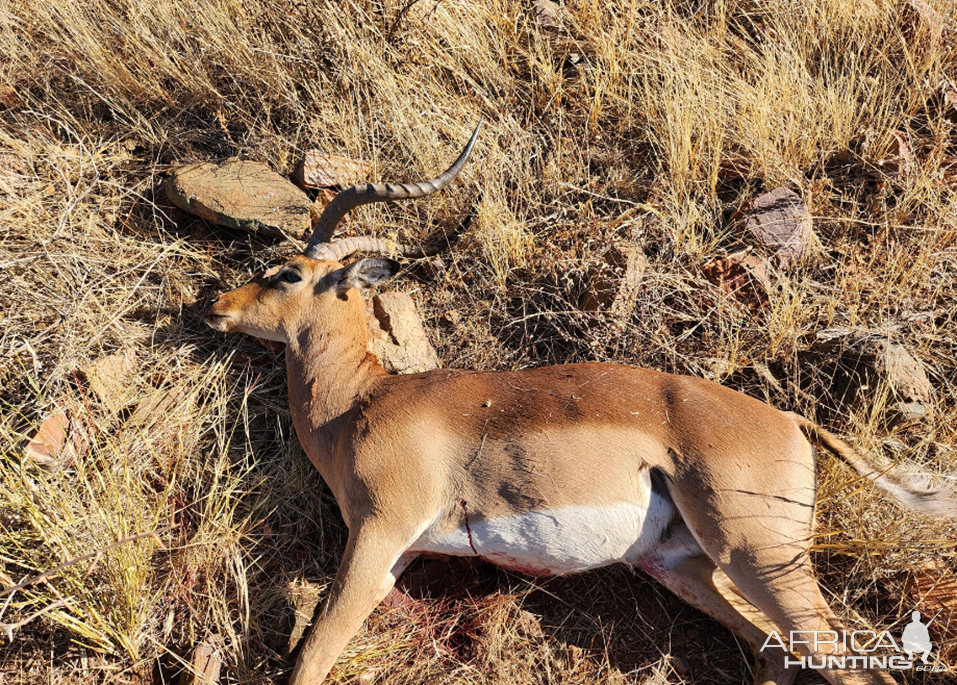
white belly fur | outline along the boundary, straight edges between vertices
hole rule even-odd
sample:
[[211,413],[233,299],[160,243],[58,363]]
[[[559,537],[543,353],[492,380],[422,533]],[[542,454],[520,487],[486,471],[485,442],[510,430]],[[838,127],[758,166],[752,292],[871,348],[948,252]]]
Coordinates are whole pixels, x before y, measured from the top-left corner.
[[579,572],[619,562],[636,564],[654,552],[673,513],[673,504],[654,493],[650,493],[648,503],[625,502],[602,506],[568,506],[534,511],[486,520],[470,520],[468,525],[449,533],[439,533],[431,524],[409,550],[414,552],[446,554],[456,556],[479,556],[502,567],[526,573],[561,575]]

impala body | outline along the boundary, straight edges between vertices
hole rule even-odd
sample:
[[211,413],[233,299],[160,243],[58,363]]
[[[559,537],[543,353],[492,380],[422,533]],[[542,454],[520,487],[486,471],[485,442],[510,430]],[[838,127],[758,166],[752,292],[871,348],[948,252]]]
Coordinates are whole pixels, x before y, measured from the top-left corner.
[[[340,194],[344,199],[321,224],[305,253],[214,300],[206,319],[211,327],[284,342],[290,404],[298,439],[336,498],[350,533],[347,548],[323,611],[305,641],[292,676],[293,684],[320,683],[349,639],[411,561],[422,554],[477,556],[512,570],[533,574],[569,574],[621,562],[641,568],[688,602],[722,622],[755,648],[755,683],[789,685],[797,674],[781,650],[760,651],[770,632],[842,630],[842,626],[821,595],[809,559],[816,496],[815,457],[808,436],[824,443],[861,473],[906,505],[933,515],[954,516],[957,504],[953,491],[887,472],[817,425],[709,381],[614,364],[578,364],[509,372],[442,370],[403,376],[389,376],[368,350],[362,289],[385,281],[398,268],[394,261],[374,258],[342,264],[353,250],[382,249],[377,241],[328,242],[337,220],[351,207],[362,202],[422,196],[443,187],[459,169],[475,141],[478,128],[465,152],[445,174],[427,183],[408,186],[357,186]],[[884,671],[828,669],[821,672],[835,685],[894,682]],[[801,654],[816,657],[843,655],[838,645],[822,644]],[[396,246],[399,253],[429,252]]]

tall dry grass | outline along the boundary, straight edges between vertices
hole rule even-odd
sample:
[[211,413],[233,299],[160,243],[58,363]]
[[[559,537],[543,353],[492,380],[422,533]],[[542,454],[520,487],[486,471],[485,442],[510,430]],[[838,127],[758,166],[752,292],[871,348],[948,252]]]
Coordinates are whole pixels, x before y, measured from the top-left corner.
[[[294,250],[290,244],[204,225],[169,208],[158,189],[174,163],[239,155],[288,173],[302,150],[313,147],[369,161],[377,178],[424,179],[452,159],[480,114],[487,121],[476,154],[451,191],[424,203],[360,209],[349,230],[414,238],[456,225],[480,190],[485,198],[470,232],[440,270],[413,265],[395,286],[415,293],[442,358],[451,367],[510,368],[584,360],[614,360],[714,378],[779,406],[814,416],[828,380],[802,356],[822,328],[843,327],[889,332],[924,363],[937,391],[933,416],[915,424],[888,425],[884,387],[865,406],[843,407],[828,421],[864,448],[953,477],[957,431],[957,194],[946,170],[957,155],[956,115],[946,108],[940,83],[957,80],[953,3],[872,1],[567,2],[550,27],[529,3],[486,1],[153,3],[19,0],[0,4],[0,250],[0,578],[6,586],[96,551],[104,553],[0,600],[0,623],[15,623],[43,609],[0,650],[0,680],[12,683],[169,682],[198,642],[216,633],[223,640],[224,682],[279,682],[289,666],[283,651],[290,604],[305,577],[323,589],[335,570],[344,530],[331,496],[302,457],[289,420],[280,360],[246,340],[217,338],[201,325],[201,312],[212,295]],[[643,578],[617,568],[567,580],[535,581],[480,568],[464,568],[442,598],[377,611],[332,673],[334,682],[567,683],[737,683],[747,678],[746,658],[734,638]],[[824,456],[818,563],[832,606],[853,625],[896,630],[913,605],[909,581],[933,562],[954,566],[956,526],[936,525],[894,507]],[[730,215],[750,197],[783,184],[799,192],[814,214],[818,245],[756,312],[729,298],[702,277],[702,263],[744,241]],[[578,310],[582,286],[610,240],[642,242],[650,261],[632,316],[616,331]],[[82,364],[118,350],[136,355],[141,378],[129,389],[134,401],[166,388],[182,394],[160,423],[144,426],[107,410],[72,373]],[[54,406],[69,406],[86,420],[91,444],[88,456],[56,476],[22,462],[15,447]],[[907,173],[894,175],[896,131],[911,141]]]

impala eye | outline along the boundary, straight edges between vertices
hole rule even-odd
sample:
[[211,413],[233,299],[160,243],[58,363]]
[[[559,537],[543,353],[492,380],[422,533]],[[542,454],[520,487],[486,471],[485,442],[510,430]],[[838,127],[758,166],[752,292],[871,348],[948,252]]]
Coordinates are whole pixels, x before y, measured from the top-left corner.
[[282,281],[289,283],[296,283],[302,281],[301,276],[297,272],[293,271],[285,271],[280,277]]

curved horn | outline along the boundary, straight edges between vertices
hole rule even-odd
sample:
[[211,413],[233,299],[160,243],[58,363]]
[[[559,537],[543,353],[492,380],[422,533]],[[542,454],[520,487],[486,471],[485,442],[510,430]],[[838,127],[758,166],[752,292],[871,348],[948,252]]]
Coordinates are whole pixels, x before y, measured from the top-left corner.
[[316,259],[341,261],[357,252],[369,252],[401,256],[411,258],[418,258],[432,256],[454,245],[465,231],[469,228],[479,208],[482,198],[481,193],[473,205],[472,210],[452,233],[441,239],[419,246],[398,243],[369,236],[363,236],[351,237],[330,243],[325,243],[318,245],[312,256]]
[[318,220],[311,237],[304,251],[305,255],[314,258],[323,258],[316,255],[327,252],[329,241],[336,227],[347,212],[356,207],[370,203],[420,198],[438,191],[445,187],[456,175],[464,165],[477,139],[483,119],[480,119],[468,143],[461,154],[449,168],[437,177],[423,182],[404,184],[361,184],[350,187],[338,193],[326,207]]
[[320,244],[311,256],[315,259],[340,261],[358,252],[369,252],[395,255],[412,258],[419,258],[433,255],[445,249],[454,240],[444,241],[437,241],[421,246],[414,246],[376,238],[369,236],[359,236],[342,239],[333,243]]

